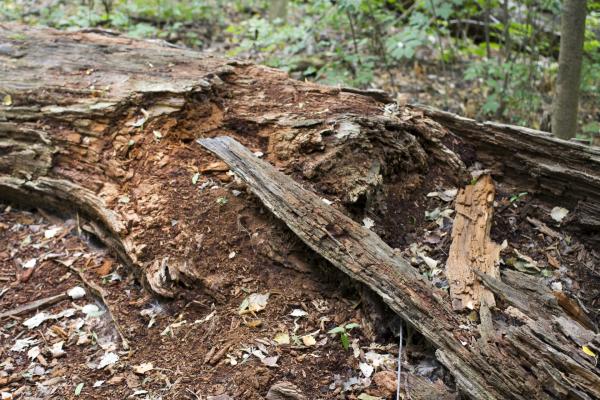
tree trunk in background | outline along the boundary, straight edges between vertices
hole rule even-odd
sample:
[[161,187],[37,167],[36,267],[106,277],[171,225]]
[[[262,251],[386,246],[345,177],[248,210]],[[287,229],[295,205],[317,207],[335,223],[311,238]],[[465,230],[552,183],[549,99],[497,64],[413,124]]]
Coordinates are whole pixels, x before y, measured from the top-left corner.
[[[375,234],[350,217],[386,189],[402,191],[434,170],[458,186],[468,182],[465,162],[480,161],[497,180],[574,210],[571,225],[600,233],[600,149],[555,139],[541,132],[502,124],[482,123],[431,109],[388,105],[380,92],[326,86],[293,80],[279,70],[173,47],[158,41],[140,41],[97,29],[70,33],[0,24],[0,193],[0,200],[75,213],[80,226],[113,250],[122,262],[131,269],[150,293],[174,298],[187,286],[219,297],[210,274],[226,253],[202,251],[207,247],[227,249],[227,245],[214,240],[210,232],[221,228],[221,205],[230,189],[247,187],[226,172],[230,169],[247,182],[251,190],[308,245],[344,272],[374,289],[393,310],[425,336],[436,347],[438,359],[454,377],[460,390],[472,399],[600,399],[600,376],[593,357],[581,351],[581,344],[600,354],[600,337],[562,307],[546,284],[514,271],[505,271],[500,278],[483,273],[479,278],[501,301],[493,308],[492,333],[485,325],[471,325],[466,314],[453,311],[450,296],[427,281]],[[219,152],[226,164],[193,141],[222,135],[233,137],[251,151],[238,152],[236,159]],[[261,165],[271,178],[260,181],[278,183],[281,190],[265,192],[250,178],[259,176]],[[263,212],[259,207],[246,209],[247,221],[259,220]],[[213,190],[197,182],[197,178],[220,182]],[[326,207],[322,197],[335,200],[335,207]],[[255,199],[242,197],[238,200],[253,204]],[[255,153],[262,152],[264,160],[258,163]]]
[[275,19],[280,19],[282,23],[285,23],[287,18],[287,0],[272,0],[268,11],[268,15],[269,21],[273,22]]
[[576,132],[582,57],[585,29],[586,7],[586,0],[565,0],[561,22],[561,35],[559,59],[559,68],[555,95],[553,103],[552,133],[559,138],[566,139],[574,137]]

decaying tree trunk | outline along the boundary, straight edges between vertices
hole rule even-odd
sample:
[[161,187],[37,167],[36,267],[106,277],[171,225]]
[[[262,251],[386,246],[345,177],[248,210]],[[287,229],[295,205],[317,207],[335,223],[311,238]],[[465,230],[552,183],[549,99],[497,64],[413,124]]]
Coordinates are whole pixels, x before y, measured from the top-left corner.
[[[509,308],[493,310],[493,333],[464,329],[466,316],[453,310],[448,294],[433,287],[376,235],[357,224],[344,213],[323,203],[315,192],[350,207],[360,207],[375,197],[384,182],[393,181],[402,186],[405,178],[438,165],[457,183],[466,182],[466,165],[476,155],[495,178],[554,200],[577,211],[571,225],[597,236],[600,229],[600,151],[553,138],[539,132],[496,124],[484,124],[426,108],[385,106],[382,93],[328,87],[291,80],[280,71],[172,47],[159,42],[137,41],[97,30],[65,33],[6,25],[0,27],[0,200],[73,212],[79,216],[82,227],[114,250],[151,292],[168,297],[175,296],[182,283],[203,283],[206,262],[197,253],[203,238],[201,215],[194,212],[202,202],[222,201],[207,191],[200,191],[193,177],[202,170],[224,183],[233,179],[214,156],[195,143],[195,139],[229,135],[254,152],[264,153],[264,163],[231,142],[223,142],[219,154],[273,213],[281,218],[307,244],[343,271],[370,286],[398,313],[437,346],[439,360],[446,365],[463,391],[473,398],[563,398],[588,399],[600,397],[600,378],[593,359],[579,350],[583,344],[599,353],[600,338],[565,307],[569,299],[557,299],[549,288],[511,271],[498,276],[476,273],[481,280]],[[263,181],[267,173],[273,184]]]

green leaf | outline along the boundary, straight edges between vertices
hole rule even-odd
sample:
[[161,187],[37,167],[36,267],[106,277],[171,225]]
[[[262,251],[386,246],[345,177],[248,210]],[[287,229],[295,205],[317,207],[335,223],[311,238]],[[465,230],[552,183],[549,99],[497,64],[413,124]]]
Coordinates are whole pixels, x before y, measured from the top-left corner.
[[512,203],[518,200],[522,197],[528,194],[528,192],[522,192],[520,193],[519,193],[510,197],[509,202]]
[[453,12],[452,7],[449,3],[443,3],[440,7],[436,9],[436,12],[439,17],[445,20],[447,20]]
[[360,324],[356,323],[349,323],[351,324],[347,324],[345,327],[346,330],[349,331],[355,328],[359,328],[361,327]]
[[594,121],[589,123],[588,123],[582,127],[582,131],[585,133],[596,133],[600,132],[600,123],[596,121]]
[[345,333],[345,330],[343,326],[339,326],[334,328],[327,332],[330,334],[334,335],[340,333]]
[[75,396],[79,396],[81,393],[84,386],[84,383],[82,382],[77,385],[74,392]]
[[193,175],[192,180],[192,184],[195,185],[196,185],[197,182],[200,176],[200,173],[197,172]]
[[485,104],[483,105],[482,110],[484,113],[489,114],[495,113],[499,108],[500,107],[500,103],[496,100],[494,96],[489,96]]
[[541,271],[541,275],[545,277],[549,277],[553,276],[553,272],[551,270],[547,269],[544,269]]
[[347,350],[349,349],[350,343],[348,334],[345,332],[343,332],[340,336],[341,343],[344,349]]

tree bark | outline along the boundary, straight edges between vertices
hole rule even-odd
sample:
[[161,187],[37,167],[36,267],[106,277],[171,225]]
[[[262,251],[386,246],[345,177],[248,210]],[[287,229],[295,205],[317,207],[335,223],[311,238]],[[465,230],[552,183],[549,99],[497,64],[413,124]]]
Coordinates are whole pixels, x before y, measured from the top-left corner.
[[[303,185],[313,192],[322,192],[342,206],[359,207],[376,196],[385,181],[403,185],[408,176],[441,164],[446,175],[464,183],[469,149],[492,171],[493,177],[574,209],[573,225],[597,235],[600,225],[596,212],[600,204],[600,151],[527,129],[490,123],[481,123],[422,107],[393,107],[380,92],[328,87],[289,79],[281,71],[177,48],[161,42],[133,40],[96,29],[67,33],[8,24],[0,28],[0,200],[78,214],[82,228],[110,247],[150,292],[167,297],[175,297],[185,284],[212,290],[204,270],[219,259],[202,259],[203,220],[214,214],[197,211],[208,204],[218,207],[219,191],[201,190],[194,179],[197,173],[238,186],[210,154],[193,141],[228,134]],[[519,275],[502,274],[501,280],[487,275],[479,277],[489,289],[513,307],[492,312],[515,315],[520,324],[496,326],[497,335],[480,342],[477,332],[463,332],[464,315],[453,312],[448,297],[422,280],[375,235],[357,228],[347,216],[334,214],[310,203],[297,205],[298,212],[317,213],[313,228],[326,236],[311,236],[304,230],[307,242],[337,265],[373,287],[399,313],[439,347],[438,356],[456,378],[460,387],[474,398],[591,398],[600,396],[600,386],[593,361],[576,347],[586,343],[598,352],[598,338],[568,313],[547,287],[536,287],[535,295],[524,289]],[[339,225],[356,236],[340,236]]]
[[478,159],[490,169],[494,178],[549,200],[560,199],[561,205],[575,211],[573,215],[573,224],[568,228],[578,232],[583,231],[589,234],[589,240],[596,245],[600,244],[600,218],[598,217],[600,208],[600,148],[566,141],[552,137],[550,133],[517,126],[491,122],[480,122],[423,106],[411,107],[419,111],[468,143],[465,147],[473,149]]
[[561,17],[561,34],[559,60],[559,67],[556,85],[556,92],[553,103],[552,128],[553,134],[560,138],[567,139],[574,137],[577,129],[577,120],[583,47],[585,31],[585,25],[587,0],[564,0],[563,13]]

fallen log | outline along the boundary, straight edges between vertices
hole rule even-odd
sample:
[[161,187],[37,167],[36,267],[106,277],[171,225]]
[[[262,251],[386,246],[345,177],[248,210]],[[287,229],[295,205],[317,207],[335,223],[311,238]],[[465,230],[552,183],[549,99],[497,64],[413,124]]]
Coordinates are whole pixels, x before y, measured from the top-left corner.
[[[478,158],[495,178],[572,208],[577,224],[594,235],[600,231],[594,211],[600,208],[600,152],[521,128],[477,122],[417,107],[393,107],[378,93],[335,88],[292,80],[282,71],[173,47],[157,41],[141,41],[99,31],[62,32],[5,24],[0,29],[0,201],[78,215],[82,229],[106,244],[136,275],[149,292],[175,298],[185,285],[213,290],[205,272],[221,259],[202,253],[206,225],[219,230],[219,221],[210,213],[223,202],[224,185],[237,185],[211,154],[192,143],[196,139],[228,134],[309,189],[336,201],[340,208],[362,209],[389,185],[400,188],[438,166],[455,184],[466,183],[467,167]],[[335,214],[320,201],[296,204],[298,229],[308,223],[314,231],[306,231],[306,240],[345,269],[379,290],[379,294],[438,347],[438,357],[446,364],[464,392],[475,398],[594,398],[600,394],[594,359],[581,351],[581,345],[598,350],[598,337],[577,322],[588,323],[575,309],[569,314],[546,287],[523,288],[517,285],[520,275],[480,276],[485,285],[510,307],[490,310],[494,334],[481,341],[479,332],[466,322],[464,315],[453,312],[447,292],[433,288],[372,232],[357,228],[350,218]],[[203,187],[214,183],[215,191]]]
[[444,127],[454,135],[464,139],[476,154],[478,159],[491,169],[493,176],[520,188],[549,199],[560,199],[562,206],[574,210],[574,220],[576,227],[592,233],[596,243],[600,243],[600,220],[599,216],[600,204],[600,148],[586,145],[553,137],[550,133],[523,127],[493,122],[480,122],[444,111],[422,106],[414,106],[413,110],[418,110]]

